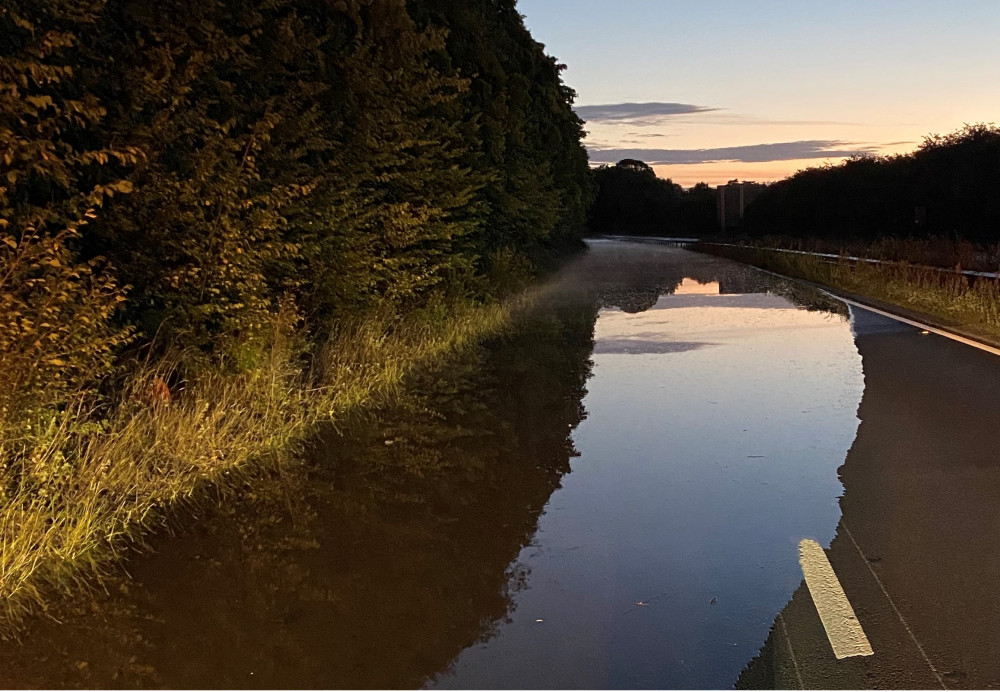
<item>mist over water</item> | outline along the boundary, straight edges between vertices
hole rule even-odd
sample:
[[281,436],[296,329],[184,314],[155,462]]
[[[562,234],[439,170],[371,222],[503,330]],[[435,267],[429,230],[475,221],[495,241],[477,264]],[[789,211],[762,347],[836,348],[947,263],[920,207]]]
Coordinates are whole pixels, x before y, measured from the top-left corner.
[[572,436],[580,455],[547,506],[532,544],[517,559],[529,575],[526,588],[515,596],[514,617],[490,641],[462,653],[451,671],[434,681],[441,687],[704,687],[729,688],[762,644],[775,617],[801,582],[797,544],[804,537],[828,544],[838,526],[841,485],[836,474],[858,430],[856,411],[865,384],[849,323],[841,314],[803,309],[816,296],[780,296],[789,286],[767,286],[761,273],[679,251],[609,244],[592,246],[591,254],[559,279],[569,294],[579,282],[599,297],[592,374],[583,403],[588,415]]
[[252,491],[226,501],[191,530],[153,540],[153,552],[130,559],[120,588],[65,604],[60,627],[41,622],[1,655],[7,686],[332,687],[730,687],[767,638],[770,625],[800,584],[796,544],[808,536],[827,546],[840,520],[838,469],[854,439],[863,384],[860,361],[843,306],[738,264],[669,248],[594,242],[588,251],[536,288],[536,304],[512,333],[413,377],[408,390],[395,404],[321,433],[298,462],[254,482]]

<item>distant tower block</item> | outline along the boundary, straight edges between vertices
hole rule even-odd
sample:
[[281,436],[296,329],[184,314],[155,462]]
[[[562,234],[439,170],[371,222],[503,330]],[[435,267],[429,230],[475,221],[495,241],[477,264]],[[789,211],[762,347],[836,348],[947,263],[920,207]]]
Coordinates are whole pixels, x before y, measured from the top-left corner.
[[718,221],[721,228],[726,229],[741,226],[745,209],[766,186],[762,184],[751,182],[741,182],[733,179],[726,184],[717,187],[717,203]]

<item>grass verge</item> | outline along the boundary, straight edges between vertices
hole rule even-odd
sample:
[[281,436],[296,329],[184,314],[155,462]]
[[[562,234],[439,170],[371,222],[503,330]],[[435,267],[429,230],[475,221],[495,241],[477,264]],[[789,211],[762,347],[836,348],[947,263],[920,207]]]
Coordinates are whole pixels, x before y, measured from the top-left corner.
[[327,343],[313,356],[305,359],[287,325],[274,324],[268,347],[254,367],[236,374],[206,373],[173,397],[158,395],[154,383],[162,383],[171,368],[168,362],[143,367],[133,374],[112,407],[96,411],[93,397],[83,396],[59,413],[39,414],[18,433],[6,435],[0,443],[0,633],[12,634],[28,613],[42,608],[52,594],[81,586],[176,509],[205,487],[235,484],[252,464],[280,460],[322,420],[336,420],[356,407],[392,396],[410,370],[504,331],[527,298],[489,305],[457,304],[448,306],[446,319],[415,315],[404,321],[376,318],[338,326]]
[[1000,270],[1000,244],[979,244],[964,240],[945,237],[909,238],[882,238],[871,241],[834,241],[817,238],[795,238],[784,236],[764,236],[743,241],[754,246],[764,248],[777,248],[852,256],[944,268],[957,268],[976,271],[993,272]]
[[884,303],[927,318],[931,322],[943,327],[959,330],[968,335],[995,345],[1000,343],[1000,282],[993,279],[969,277],[961,274],[944,272],[903,262],[876,264],[853,262],[845,258],[833,260],[811,256],[776,252],[760,247],[734,247],[705,243],[692,246],[694,250],[735,260],[784,275],[809,281],[877,303]]

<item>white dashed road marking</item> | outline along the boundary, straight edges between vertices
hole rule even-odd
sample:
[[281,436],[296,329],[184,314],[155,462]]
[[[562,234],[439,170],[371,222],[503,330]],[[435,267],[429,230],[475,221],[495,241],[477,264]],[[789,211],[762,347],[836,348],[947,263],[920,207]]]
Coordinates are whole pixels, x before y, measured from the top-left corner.
[[867,638],[823,549],[815,540],[803,539],[799,544],[800,562],[808,589],[815,605],[835,655],[839,659],[856,656],[869,656],[874,653]]

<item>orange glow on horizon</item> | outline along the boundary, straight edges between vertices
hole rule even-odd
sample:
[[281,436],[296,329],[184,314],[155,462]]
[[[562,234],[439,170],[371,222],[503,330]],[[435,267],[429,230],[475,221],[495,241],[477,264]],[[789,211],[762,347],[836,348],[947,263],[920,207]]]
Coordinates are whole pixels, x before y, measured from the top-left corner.
[[658,177],[667,179],[686,188],[691,187],[698,183],[703,182],[713,186],[722,185],[734,179],[757,182],[773,182],[786,178],[803,169],[823,166],[827,164],[837,165],[846,159],[803,159],[762,162],[744,162],[732,161],[692,164],[660,164],[651,166]]
[[[855,151],[881,155],[913,152],[922,140],[921,131],[909,126],[874,125],[866,126],[819,122],[783,123],[776,121],[762,121],[722,115],[698,114],[659,120],[588,123],[587,144],[602,151],[604,160],[621,152],[620,158],[639,158],[649,164],[660,178],[669,179],[686,188],[701,182],[714,186],[736,179],[743,181],[772,182],[786,178],[803,169],[839,164],[846,159],[845,152]],[[665,156],[675,152],[694,152],[694,156],[710,157],[714,150],[720,154],[724,148],[750,146],[751,150],[743,154],[760,154],[762,159],[770,152],[765,148],[783,142],[804,144],[799,148],[804,155],[811,141],[831,150],[830,157],[811,155],[805,158],[783,158],[762,161],[720,160],[687,163],[657,164],[654,154],[662,149]],[[754,145],[762,146],[762,150],[752,151]]]

